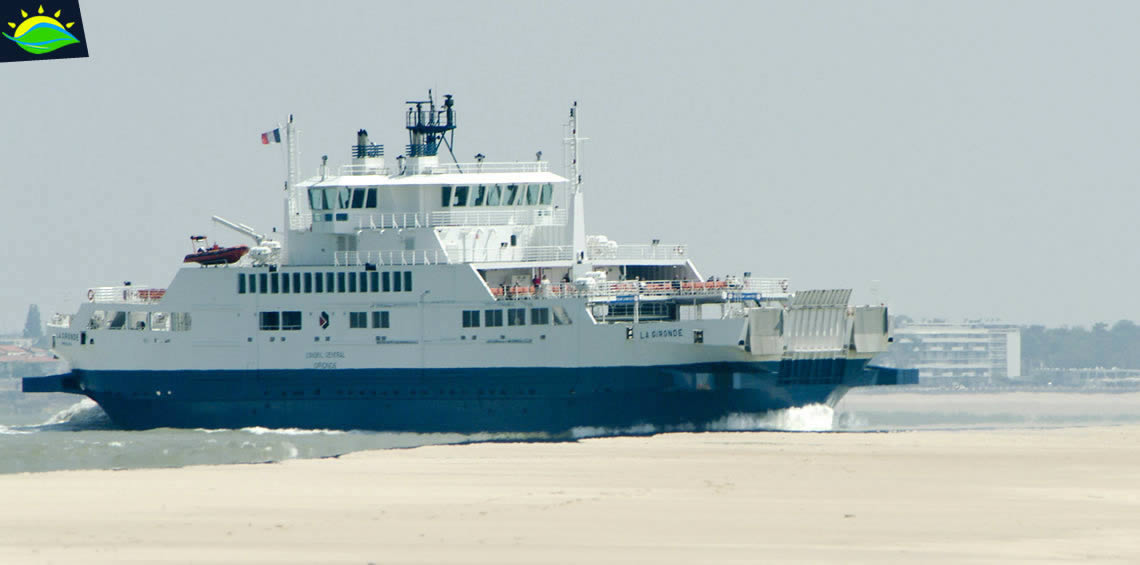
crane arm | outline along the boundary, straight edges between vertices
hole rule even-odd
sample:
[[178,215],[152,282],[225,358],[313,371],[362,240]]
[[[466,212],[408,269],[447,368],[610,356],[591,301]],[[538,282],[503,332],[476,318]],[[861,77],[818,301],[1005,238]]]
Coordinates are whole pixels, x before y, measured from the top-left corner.
[[247,225],[232,222],[221,217],[217,216],[212,216],[213,221],[227,227],[254,239],[258,245],[262,244],[266,237]]

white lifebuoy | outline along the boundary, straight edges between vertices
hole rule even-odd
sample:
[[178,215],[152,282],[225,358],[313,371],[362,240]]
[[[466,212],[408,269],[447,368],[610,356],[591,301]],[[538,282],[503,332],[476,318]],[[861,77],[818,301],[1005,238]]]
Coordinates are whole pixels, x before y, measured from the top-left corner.
[[89,289],[87,295],[89,301],[93,302],[95,297],[95,293],[93,289]]

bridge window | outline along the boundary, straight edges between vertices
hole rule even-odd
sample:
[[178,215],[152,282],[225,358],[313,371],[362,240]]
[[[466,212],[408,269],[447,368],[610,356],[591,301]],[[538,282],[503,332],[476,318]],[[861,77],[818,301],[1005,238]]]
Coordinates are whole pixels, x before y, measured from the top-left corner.
[[503,205],[508,206],[515,204],[516,196],[518,192],[518,185],[512,185],[506,185],[506,190],[503,197]]
[[349,312],[349,326],[354,329],[367,328],[367,312]]
[[268,275],[265,273],[260,273],[258,277],[259,281],[259,292],[263,294],[268,292]]
[[334,273],[329,272],[325,273],[326,277],[325,276],[326,280],[325,284],[327,293],[331,293],[334,292]]
[[293,293],[301,293],[301,275],[300,271],[292,274],[293,282]]
[[403,287],[405,292],[412,292],[412,272],[407,271],[403,273],[404,283]]
[[441,186],[441,199],[443,207],[449,207],[451,200],[451,195],[452,187],[448,186]]
[[502,185],[495,185],[490,187],[489,188],[486,203],[487,206],[499,206],[501,201],[502,191]]
[[318,272],[319,273],[315,273],[315,293],[324,293],[324,279],[323,274]]
[[388,292],[391,290],[390,279],[390,272],[382,272],[382,292]]
[[318,188],[314,188],[309,190],[311,209],[317,211],[330,209],[329,200],[326,196],[325,189]]
[[485,310],[484,315],[485,323],[486,327],[499,327],[503,326],[503,314],[502,310]]
[[280,329],[280,313],[275,311],[268,312],[260,312],[260,329],[263,331],[275,331]]
[[281,330],[296,331],[302,329],[302,317],[300,311],[285,311],[281,313]]
[[549,325],[550,313],[548,308],[531,308],[531,325]]
[[477,310],[464,310],[462,313],[462,327],[467,328],[476,328],[480,326],[480,312]]
[[521,326],[525,325],[526,309],[524,308],[513,308],[508,310],[508,326]]
[[[313,293],[313,277],[311,272],[305,272],[304,275],[304,293]],[[318,279],[319,282],[319,276]]]
[[170,331],[171,328],[170,323],[170,318],[168,314],[163,312],[153,312],[150,316],[150,327],[151,331]]
[[398,292],[402,292],[402,278],[400,272],[393,272],[393,291]]
[[344,293],[346,290],[346,278],[344,272],[336,272],[337,286],[337,293]]
[[244,274],[238,274],[238,294],[246,294],[246,280]]
[[290,293],[290,288],[291,286],[290,281],[290,277],[288,273],[281,273],[281,292],[285,294]]
[[367,292],[368,288],[367,273],[365,272],[361,272],[358,274],[359,282],[359,292]]
[[107,328],[107,329],[116,330],[123,329],[126,324],[127,313],[124,311],[118,311],[114,313],[114,314]]
[[542,184],[540,204],[544,205],[548,205],[552,203],[552,197],[553,187],[551,183]]
[[377,188],[367,188],[367,195],[365,205],[366,208],[377,208]]
[[540,186],[536,184],[527,185],[526,205],[537,205],[539,197]]
[[484,204],[487,186],[483,185],[479,185],[474,193],[473,201],[471,206],[481,206]]
[[279,274],[275,272],[270,274],[270,283],[271,293],[279,293],[279,287],[280,289],[279,280]]
[[344,187],[342,188],[334,189],[337,190],[338,208],[341,209],[346,209],[350,208],[350,204],[352,191],[350,188]]
[[372,311],[372,328],[385,329],[390,328],[390,317],[388,311]]
[[[357,292],[357,279],[354,273],[347,273],[348,292]],[[345,273],[341,273],[340,275],[345,277]]]
[[363,208],[366,193],[366,189],[362,188],[357,188],[353,190],[351,205],[352,209],[358,209]]
[[370,288],[371,292],[379,292],[379,273],[376,271],[372,271],[369,273],[370,279]]
[[469,190],[469,186],[457,186],[454,190],[454,195],[455,197],[452,205],[459,207],[466,206],[468,197]]

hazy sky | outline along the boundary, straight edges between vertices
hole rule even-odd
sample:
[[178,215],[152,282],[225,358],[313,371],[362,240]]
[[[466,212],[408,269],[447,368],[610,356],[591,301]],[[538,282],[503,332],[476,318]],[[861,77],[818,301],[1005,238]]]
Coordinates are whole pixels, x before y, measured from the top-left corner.
[[852,287],[867,301],[874,286],[895,312],[917,317],[986,317],[1022,323],[1079,324],[1137,318],[1140,82],[1135,63],[1140,44],[1140,4],[1133,2],[455,2],[82,2],[90,59],[0,64],[0,160],[4,250],[0,276],[0,331],[21,329],[29,302],[45,312],[74,311],[89,287],[126,281],[165,287],[197,232],[236,244],[244,239],[210,223],[214,213],[267,230],[281,224],[282,151],[258,144],[258,135],[294,112],[301,131],[302,172],[312,173],[325,152],[335,164],[345,162],[357,128],[364,127],[395,156],[406,142],[402,103],[432,89],[457,96],[457,153],[463,161],[480,152],[492,160],[531,160],[538,149],[561,171],[561,125],[572,100],[580,101],[582,133],[591,138],[584,155],[588,230],[628,243],[687,242],[703,274],[787,275],[796,288]]

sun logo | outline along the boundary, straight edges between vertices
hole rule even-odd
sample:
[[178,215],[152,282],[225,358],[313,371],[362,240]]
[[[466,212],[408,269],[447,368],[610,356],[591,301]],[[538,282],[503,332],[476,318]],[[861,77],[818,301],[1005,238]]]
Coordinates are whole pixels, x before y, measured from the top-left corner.
[[14,30],[13,35],[3,34],[7,38],[14,42],[27,52],[34,54],[42,54],[51,52],[68,45],[79,43],[78,39],[68,31],[76,22],[71,22],[64,24],[58,21],[62,10],[58,10],[52,15],[44,15],[44,7],[40,5],[36,15],[31,16],[24,10],[19,11],[24,19],[21,23],[8,22],[8,26]]

